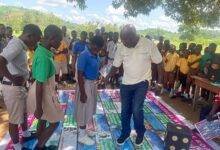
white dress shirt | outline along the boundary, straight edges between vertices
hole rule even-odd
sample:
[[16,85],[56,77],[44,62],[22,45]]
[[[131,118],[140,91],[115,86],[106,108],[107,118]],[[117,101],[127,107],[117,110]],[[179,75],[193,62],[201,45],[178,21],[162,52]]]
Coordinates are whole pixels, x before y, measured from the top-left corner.
[[152,77],[151,76],[151,64],[152,62],[158,64],[162,62],[162,57],[157,47],[153,42],[149,40],[144,38],[140,38],[137,44],[134,48],[128,48],[123,45],[123,43],[118,45],[113,64],[113,66],[118,67],[123,63],[124,74],[123,77],[122,84],[129,85],[131,85],[139,83],[146,80],[150,81]]

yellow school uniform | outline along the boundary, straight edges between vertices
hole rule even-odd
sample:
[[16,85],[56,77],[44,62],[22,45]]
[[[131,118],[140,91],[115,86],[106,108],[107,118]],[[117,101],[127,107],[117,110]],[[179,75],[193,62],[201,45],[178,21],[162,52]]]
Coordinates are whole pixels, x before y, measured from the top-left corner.
[[[67,58],[65,54],[59,54],[54,56],[54,60],[57,62],[67,62]],[[57,51],[61,52],[68,48],[68,45],[63,41],[61,41],[61,44]]]
[[[201,55],[191,54],[190,56],[189,54],[188,61],[190,63],[192,63],[200,59],[201,59]],[[197,69],[199,66],[199,61],[190,66],[190,68],[195,69]]]
[[30,59],[32,63],[34,52],[35,51],[29,50],[28,50],[27,53],[27,58],[29,61]]
[[187,58],[179,58],[178,63],[177,61],[177,65],[179,68],[181,73],[186,74],[188,74],[189,70],[188,62]]
[[172,53],[168,53],[165,58],[166,60],[164,67],[164,68],[166,72],[170,72],[174,71],[175,68],[179,58],[179,55],[177,53],[173,53],[172,55]]
[[33,50],[29,50],[28,49],[27,54],[28,66],[30,70],[31,68],[34,54],[34,51]]

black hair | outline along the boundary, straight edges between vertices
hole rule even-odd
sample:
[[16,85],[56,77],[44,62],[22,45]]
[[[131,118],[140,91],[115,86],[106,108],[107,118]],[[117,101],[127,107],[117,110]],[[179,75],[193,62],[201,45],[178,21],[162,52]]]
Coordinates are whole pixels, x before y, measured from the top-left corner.
[[170,40],[165,40],[164,42],[165,46],[166,44],[169,45],[170,45]]
[[31,34],[32,35],[41,37],[42,36],[42,32],[39,27],[40,26],[38,26],[34,24],[28,24],[24,26],[23,30],[23,34]]
[[152,40],[152,39],[150,35],[146,35],[145,38],[151,40]]
[[96,35],[91,39],[91,44],[97,46],[98,48],[102,48],[104,45],[104,38],[103,40],[102,36]]
[[86,35],[87,37],[87,32],[86,31],[82,31],[81,34],[82,35]]
[[66,26],[62,26],[62,30],[63,28],[67,29],[67,27]]
[[119,32],[115,32],[112,34],[117,35],[119,36]]
[[44,31],[44,38],[47,39],[48,39],[53,36],[60,38],[62,38],[62,31],[58,26],[54,25],[48,25]]
[[190,43],[188,47],[188,50],[192,50],[190,51],[195,50],[196,46],[196,43]]
[[217,44],[215,43],[211,43],[210,42],[209,47],[212,48],[216,49],[217,48]]
[[110,36],[113,36],[114,33],[111,31],[107,34]]
[[108,32],[104,32],[103,35],[109,36],[109,33]]
[[196,47],[197,50],[202,51],[202,47],[203,49],[202,44],[197,44]]
[[164,40],[164,37],[163,36],[159,36],[159,41],[160,39]]
[[7,25],[6,29],[9,30],[7,29],[12,30],[12,27],[8,26]]
[[164,50],[166,51],[170,50],[170,41],[169,40],[165,40],[164,43]]
[[182,51],[182,49],[186,50],[187,48],[187,43],[185,42],[183,42],[179,44],[179,49],[181,49]]

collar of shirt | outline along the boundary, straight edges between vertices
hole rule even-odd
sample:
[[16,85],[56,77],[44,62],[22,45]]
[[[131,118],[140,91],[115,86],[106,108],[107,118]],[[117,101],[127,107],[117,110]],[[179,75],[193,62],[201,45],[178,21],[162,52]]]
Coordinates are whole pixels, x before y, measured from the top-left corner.
[[92,54],[90,47],[88,50],[87,50],[90,57],[99,58],[99,56],[97,55]]
[[19,38],[18,38],[24,50],[27,50],[28,48],[28,46]]
[[54,56],[53,52],[52,52],[44,47],[39,43],[38,46],[48,57],[53,57]]

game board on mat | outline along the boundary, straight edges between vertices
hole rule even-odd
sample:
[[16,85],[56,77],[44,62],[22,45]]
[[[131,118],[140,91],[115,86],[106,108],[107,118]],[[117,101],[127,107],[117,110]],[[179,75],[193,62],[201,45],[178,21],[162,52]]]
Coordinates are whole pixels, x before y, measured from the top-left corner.
[[[77,146],[79,150],[88,150],[86,149],[92,150],[96,149],[101,150],[112,150],[116,149],[125,150],[129,150],[136,149],[135,145],[134,147],[135,132],[131,132],[131,138],[122,146],[117,146],[116,141],[120,134],[121,125],[120,110],[120,96],[119,90],[100,90],[99,93],[97,108],[97,112],[93,119],[94,125],[94,129],[97,135],[93,139],[95,140],[96,144],[92,146],[86,146],[78,143]],[[147,130],[145,134],[144,145],[140,148],[146,150],[150,149],[154,150],[155,149],[163,149],[164,147],[163,141],[165,136],[166,126],[168,122],[172,122],[180,124],[185,124],[185,122],[182,122],[180,118],[168,108],[159,101],[153,94],[149,92],[146,96],[146,99],[144,105],[144,113],[145,125]],[[197,133],[193,133],[193,138],[191,146],[191,149],[208,149],[206,150],[212,149]],[[133,129],[133,122],[130,123]],[[72,144],[76,141],[73,141],[68,144]],[[70,91],[64,91],[64,93],[68,93]],[[59,143],[65,142],[65,139]],[[73,105],[75,104],[73,99]],[[77,132],[72,133],[76,134]],[[62,134],[61,140],[63,136]],[[65,149],[65,147],[62,148]]]
[[[65,121],[60,123],[60,125],[55,132],[47,144],[47,146],[52,148],[54,150],[58,149],[61,150],[102,150],[132,150],[137,149],[134,145],[135,133],[132,129],[131,138],[122,146],[117,146],[116,141],[120,134],[121,126],[120,105],[120,96],[119,90],[100,90],[97,99],[97,111],[95,116],[94,114],[93,123],[91,129],[96,133],[94,139],[96,145],[88,146],[84,145],[77,142],[77,129],[74,111],[75,109],[75,91],[69,91],[59,91],[59,99],[62,107],[65,113]],[[146,131],[143,146],[138,149],[149,150],[162,150],[164,147],[163,141],[165,136],[166,126],[168,122],[172,122],[180,124],[185,124],[174,112],[155,97],[153,93],[149,92],[146,96],[146,99],[144,103],[144,115]],[[191,144],[191,149],[200,150],[210,150],[212,149],[197,133],[193,133],[193,136]],[[36,121],[33,117],[31,121],[29,117],[31,126],[31,130],[36,130]],[[34,140],[24,144],[25,145],[32,145],[37,142]],[[133,121],[131,121],[131,126],[133,130]],[[5,149],[10,149],[10,146]],[[9,143],[8,146],[12,145]]]

